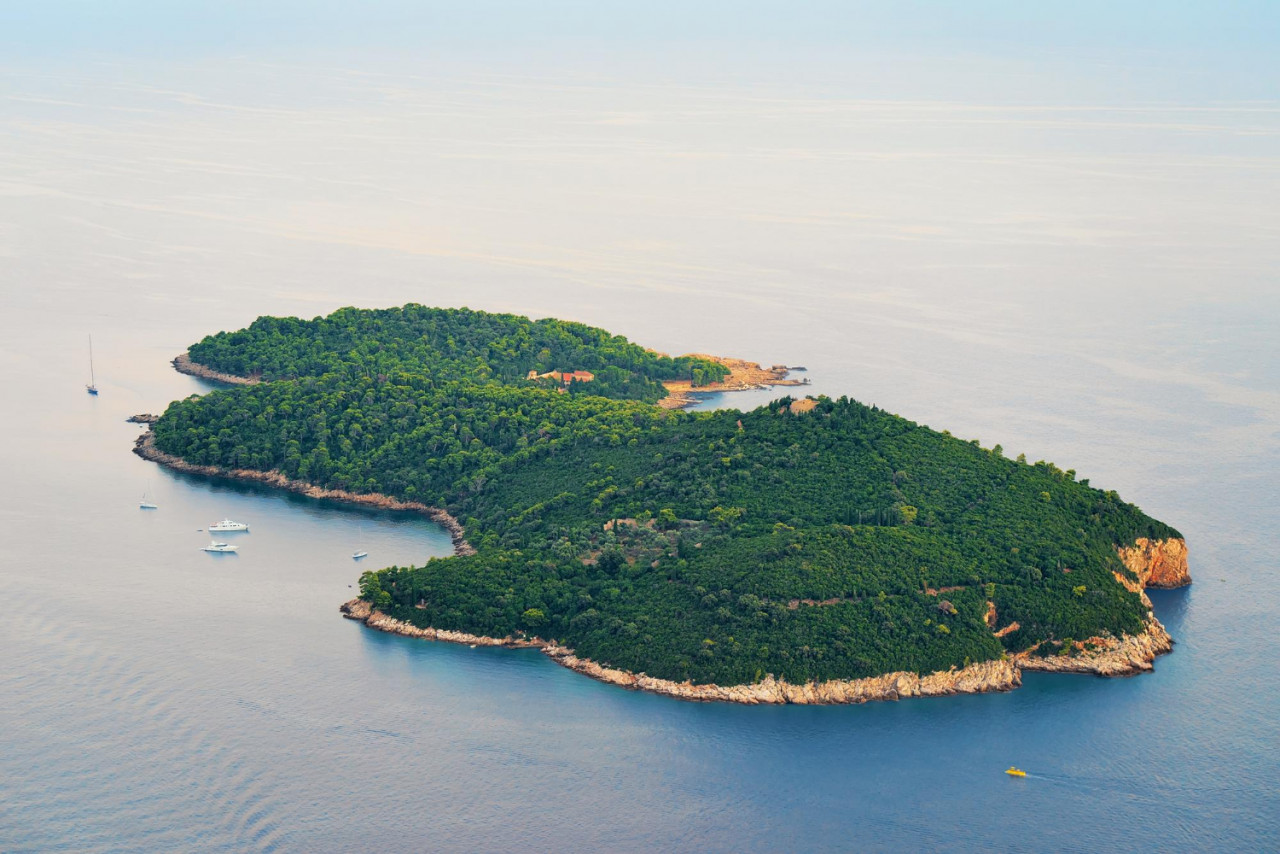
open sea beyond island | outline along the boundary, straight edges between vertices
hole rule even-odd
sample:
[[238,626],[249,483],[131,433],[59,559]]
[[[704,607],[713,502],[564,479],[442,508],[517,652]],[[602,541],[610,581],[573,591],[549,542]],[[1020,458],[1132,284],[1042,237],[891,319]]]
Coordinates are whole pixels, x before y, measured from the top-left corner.
[[[217,45],[125,63],[102,53],[9,54],[0,107],[0,396],[0,528],[0,851],[719,851],[884,850],[1266,851],[1280,838],[1274,639],[1280,607],[1280,287],[1280,158],[1277,95],[1232,78],[1176,90],[1156,51],[1109,87],[1090,63],[1051,58],[1051,86],[1026,56],[946,67],[950,49],[935,40],[892,83],[863,75],[856,55],[823,58],[788,42],[750,68],[676,53],[654,79],[639,44],[622,44],[606,77],[587,59],[536,52],[520,72],[470,56],[396,59],[343,49],[274,59],[256,42],[228,63]],[[1185,534],[1194,586],[1149,594],[1177,645],[1147,674],[1123,680],[1029,673],[1014,692],[831,707],[704,705],[622,690],[568,671],[534,650],[475,649],[384,634],[339,617],[362,571],[451,553],[449,535],[416,515],[376,512],[172,472],[129,453],[141,428],[124,419],[214,387],[169,365],[193,341],[268,314],[313,317],[345,305],[384,307],[413,302],[582,320],[669,353],[711,353],[807,367],[807,393],[850,396],[933,427],[1075,470]],[[234,554],[205,554],[209,524],[226,517],[250,523]],[[753,408],[791,389],[711,395],[698,406]],[[99,396],[87,396],[90,333]]]

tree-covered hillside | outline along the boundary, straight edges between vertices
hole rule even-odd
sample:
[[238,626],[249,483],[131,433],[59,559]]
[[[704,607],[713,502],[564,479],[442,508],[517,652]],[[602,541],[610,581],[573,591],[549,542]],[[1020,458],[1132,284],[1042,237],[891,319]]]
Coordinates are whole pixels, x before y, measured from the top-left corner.
[[[521,383],[531,373],[586,371],[595,375],[590,382],[570,383],[570,391],[612,398],[655,402],[664,396],[662,380],[689,379],[696,387],[725,378],[729,370],[718,363],[692,357],[668,358],[598,328],[556,319],[531,320],[521,316],[457,309],[440,309],[411,304],[386,310],[345,309],[308,321],[292,318],[262,317],[242,331],[212,335],[190,347],[191,360],[222,373],[273,380],[336,374],[348,379],[407,371],[437,378],[478,382]],[[553,388],[554,379],[532,383]]]
[[[682,413],[659,410],[647,390],[632,401],[551,390],[525,380],[528,370],[557,367],[616,368],[649,382],[692,363],[660,358],[609,334],[571,324],[411,306],[387,311],[345,310],[315,322],[261,318],[248,331],[212,336],[191,349],[192,359],[220,370],[291,378],[236,387],[173,403],[154,427],[157,446],[193,463],[272,470],[323,486],[414,499],[444,508],[461,520],[476,554],[364,574],[360,592],[384,611],[414,624],[494,636],[523,633],[554,639],[599,662],[660,677],[726,684],[750,682],[768,673],[794,681],[859,677],[897,670],[933,671],[1032,647],[1038,642],[1137,632],[1145,612],[1138,597],[1116,582],[1116,545],[1178,532],[1050,464],[1017,461],[851,400],[820,399],[811,411],[793,412],[788,398],[751,412]],[[998,638],[988,623],[992,602],[996,627],[1020,626]]]

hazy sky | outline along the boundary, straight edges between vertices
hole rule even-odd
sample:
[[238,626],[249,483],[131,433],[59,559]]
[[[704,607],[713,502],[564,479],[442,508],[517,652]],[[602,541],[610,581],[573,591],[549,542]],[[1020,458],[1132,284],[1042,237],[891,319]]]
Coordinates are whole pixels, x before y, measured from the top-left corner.
[[[715,0],[711,2],[611,2],[607,0],[469,0],[465,1],[381,0],[357,4],[327,0],[176,2],[169,0],[43,0],[39,2],[0,2],[0,48],[8,62],[105,53],[134,59],[269,54],[275,58],[411,58],[420,62],[470,56],[527,69],[528,61],[608,70],[618,65],[662,80],[697,72],[711,77],[769,77],[804,81],[807,85],[851,83],[851,72],[867,94],[939,97],[972,83],[987,89],[990,97],[1091,97],[1175,100],[1275,98],[1280,80],[1280,4],[1266,0],[1221,2],[1114,2],[1029,3],[1022,0],[931,2],[901,2]],[[969,73],[1003,61],[1022,66],[995,69],[1011,77],[1000,84]],[[879,60],[875,82],[857,70],[858,58]],[[953,73],[915,66],[922,60],[942,60]]]

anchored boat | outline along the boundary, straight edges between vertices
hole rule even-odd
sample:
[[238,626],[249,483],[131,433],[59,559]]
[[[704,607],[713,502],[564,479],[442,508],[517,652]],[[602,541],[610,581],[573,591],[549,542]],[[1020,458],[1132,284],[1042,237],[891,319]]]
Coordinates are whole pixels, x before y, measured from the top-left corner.
[[209,545],[202,548],[202,551],[213,553],[227,553],[237,551],[238,547],[222,542],[212,541]]
[[91,395],[97,396],[99,392],[96,383],[96,379],[94,375],[93,361],[92,342],[91,335],[89,338],[89,357],[91,373],[91,380],[89,384],[86,384],[86,391]]
[[249,525],[228,519],[212,524],[207,528],[211,532],[226,532],[249,531]]

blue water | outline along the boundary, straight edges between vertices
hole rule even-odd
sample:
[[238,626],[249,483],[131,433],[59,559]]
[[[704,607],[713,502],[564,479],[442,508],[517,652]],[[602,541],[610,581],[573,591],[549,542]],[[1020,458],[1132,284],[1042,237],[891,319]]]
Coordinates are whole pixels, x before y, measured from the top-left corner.
[[[1243,3],[1237,17],[1151,6],[1030,10],[1008,4],[933,4],[926,16],[895,5],[747,6],[728,32],[708,6],[666,26],[605,3],[585,18],[567,4],[496,14],[378,2],[358,24],[280,4],[271,12],[200,3],[181,16],[136,3],[83,17],[53,3],[5,19],[6,74],[0,77],[0,531],[0,851],[656,850],[1271,850],[1280,831],[1274,638],[1280,606],[1280,349],[1280,121],[1273,10]],[[690,705],[597,684],[530,652],[475,649],[382,635],[338,616],[361,570],[448,554],[448,537],[417,517],[372,513],[168,472],[129,453],[139,428],[123,419],[209,388],[167,364],[192,340],[270,314],[317,315],[345,305],[388,306],[411,301],[566,317],[603,326],[666,352],[702,351],[808,366],[813,386],[780,392],[848,394],[963,437],[1055,462],[1121,494],[1187,535],[1195,586],[1151,597],[1178,645],[1149,675],[1117,680],[1033,674],[1013,693],[824,708]],[[236,555],[203,554],[207,524],[228,516],[252,523]],[[713,395],[702,406],[756,406],[772,394]],[[100,397],[84,394],[92,332]]]

